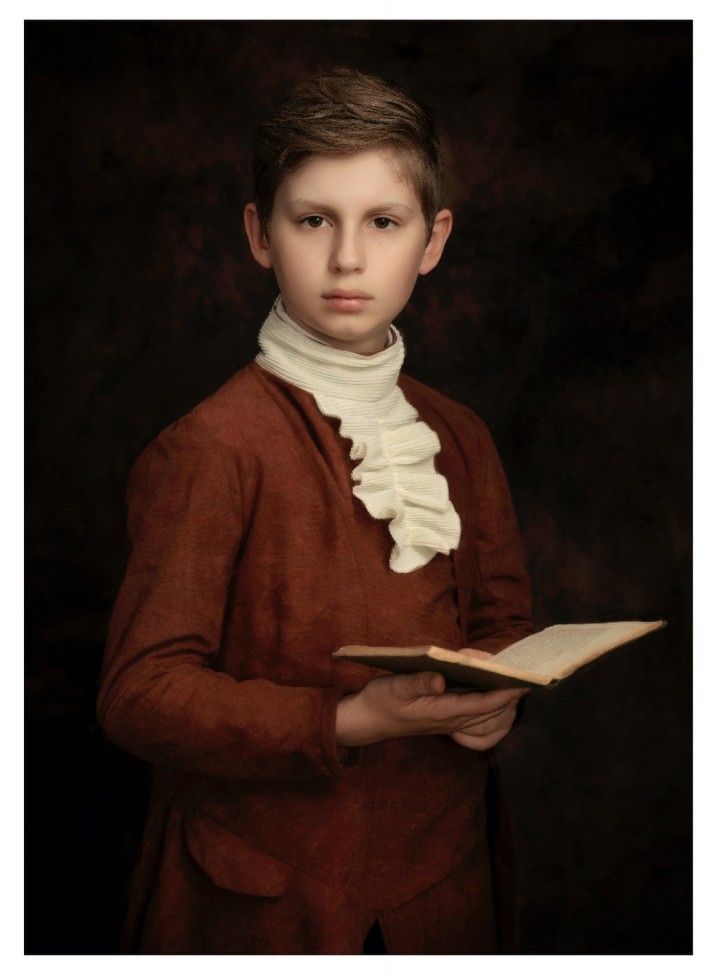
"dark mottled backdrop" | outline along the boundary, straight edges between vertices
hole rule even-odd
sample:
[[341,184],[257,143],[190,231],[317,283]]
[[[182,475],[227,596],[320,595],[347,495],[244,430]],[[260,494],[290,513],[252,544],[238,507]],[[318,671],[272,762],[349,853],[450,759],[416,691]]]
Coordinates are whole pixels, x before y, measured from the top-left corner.
[[149,440],[248,361],[275,286],[249,255],[241,230],[241,209],[250,196],[251,127],[297,80],[326,64],[347,63],[397,80],[434,106],[446,132],[456,224],[443,265],[420,284],[403,318],[409,371],[476,409],[491,427],[509,473],[531,561],[539,622],[666,617],[670,625],[551,692],[529,696],[528,721],[501,749],[522,848],[521,949],[530,953],[681,953],[690,951],[690,529],[691,25],[683,22],[239,22],[35,22],[27,25],[27,600],[27,915],[29,952],[115,952],[127,873],[136,848],[147,784],[146,769],[105,742],[92,714],[103,636],[126,556],[124,490],[131,463]]

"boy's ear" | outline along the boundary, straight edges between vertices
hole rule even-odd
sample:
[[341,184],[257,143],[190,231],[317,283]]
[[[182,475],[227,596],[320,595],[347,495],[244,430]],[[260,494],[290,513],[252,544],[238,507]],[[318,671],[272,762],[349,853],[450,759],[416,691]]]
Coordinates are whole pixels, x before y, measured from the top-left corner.
[[254,203],[247,203],[244,212],[244,225],[251,251],[256,261],[264,268],[269,269],[273,266],[268,239],[264,231]]
[[424,253],[419,269],[419,274],[424,275],[431,271],[438,264],[447,240],[452,230],[453,216],[450,210],[443,209],[436,215],[431,236]]

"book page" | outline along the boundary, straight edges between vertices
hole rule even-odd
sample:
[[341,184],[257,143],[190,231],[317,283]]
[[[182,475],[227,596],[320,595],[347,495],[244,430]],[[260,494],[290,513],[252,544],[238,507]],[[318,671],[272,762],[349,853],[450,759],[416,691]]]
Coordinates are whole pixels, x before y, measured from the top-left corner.
[[627,622],[555,625],[520,641],[496,655],[494,663],[532,672],[536,674],[557,676],[568,671],[587,659],[628,639],[637,632],[645,632],[647,624],[636,621]]

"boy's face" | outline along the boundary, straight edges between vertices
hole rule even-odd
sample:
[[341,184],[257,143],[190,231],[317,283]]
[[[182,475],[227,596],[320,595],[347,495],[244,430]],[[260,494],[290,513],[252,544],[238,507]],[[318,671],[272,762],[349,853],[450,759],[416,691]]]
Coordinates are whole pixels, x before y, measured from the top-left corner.
[[344,157],[311,157],[284,179],[277,190],[267,237],[262,231],[253,203],[245,209],[245,224],[253,255],[264,268],[273,267],[288,314],[309,333],[334,347],[366,355],[384,349],[389,326],[407,303],[419,274],[425,274],[436,266],[453,222],[449,210],[438,213],[430,241],[426,241],[426,225],[419,201],[410,183],[400,175],[398,157],[386,150],[370,150]]

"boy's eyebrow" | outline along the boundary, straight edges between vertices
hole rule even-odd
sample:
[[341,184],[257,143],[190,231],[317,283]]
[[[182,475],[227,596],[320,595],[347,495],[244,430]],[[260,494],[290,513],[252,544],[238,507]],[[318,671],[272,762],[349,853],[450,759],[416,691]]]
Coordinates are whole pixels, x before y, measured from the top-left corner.
[[[322,202],[303,199],[287,200],[287,206],[294,209],[307,210],[312,210],[316,212],[333,212],[334,208],[331,206]],[[405,204],[397,202],[383,203],[379,206],[367,208],[369,213],[379,213],[387,211],[400,210],[412,213],[412,208]]]

